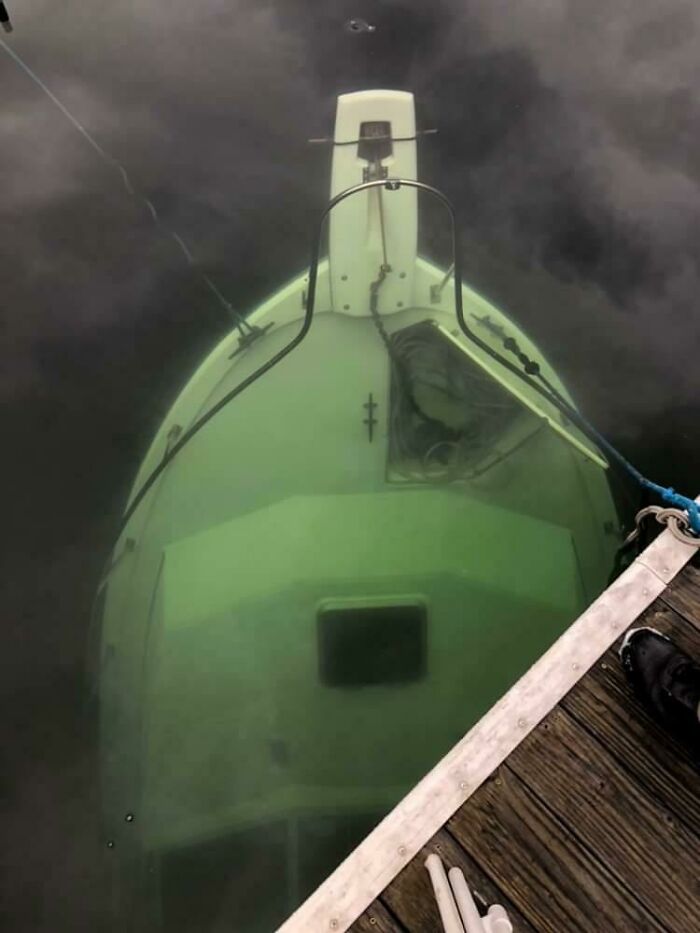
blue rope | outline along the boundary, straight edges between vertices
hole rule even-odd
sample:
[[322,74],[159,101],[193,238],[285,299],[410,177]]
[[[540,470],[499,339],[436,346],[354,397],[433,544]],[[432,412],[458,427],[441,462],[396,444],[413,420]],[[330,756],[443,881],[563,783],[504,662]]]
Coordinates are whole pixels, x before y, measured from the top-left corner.
[[[623,467],[641,486],[655,493],[666,503],[686,512],[689,526],[693,533],[700,537],[700,506],[693,500],[679,494],[671,487],[663,487],[649,480],[598,432],[580,413],[569,404],[542,373],[540,365],[523,353],[515,339],[505,335],[504,329],[493,323],[488,316],[480,318],[473,314],[475,320],[503,342],[504,348],[518,358],[524,370],[524,374],[517,373],[530,385],[546,397],[567,417]],[[509,364],[478,340],[467,328],[466,333],[492,355],[505,365]],[[529,377],[537,377],[548,392],[545,392]]]
[[660,486],[643,477],[640,481],[642,485],[657,493],[665,502],[675,507],[687,511],[689,526],[696,535],[700,536],[700,509],[698,505],[695,501],[677,493],[673,488]]
[[[532,360],[522,351],[513,337],[506,337],[503,341],[504,348],[516,356],[528,376],[536,376],[551,396],[550,400],[565,415],[576,424],[593,440],[615,460],[643,487],[650,490],[670,505],[685,512],[688,517],[688,523],[693,533],[700,537],[700,506],[692,499],[682,496],[669,486],[660,486],[648,479],[634,466],[587,421],[580,412],[573,408],[569,404],[542,373],[540,365]],[[487,318],[479,318],[473,315],[477,321],[499,337],[503,337],[503,331],[495,327]],[[538,388],[532,381],[530,384]]]
[[[576,412],[576,417],[586,429],[587,433],[643,487],[648,489],[657,495],[667,504],[685,511],[687,515],[689,526],[696,535],[700,536],[700,506],[694,500],[679,494],[672,487],[663,487],[649,480],[597,431],[580,413]],[[558,392],[547,383],[548,387],[556,397],[560,397]]]

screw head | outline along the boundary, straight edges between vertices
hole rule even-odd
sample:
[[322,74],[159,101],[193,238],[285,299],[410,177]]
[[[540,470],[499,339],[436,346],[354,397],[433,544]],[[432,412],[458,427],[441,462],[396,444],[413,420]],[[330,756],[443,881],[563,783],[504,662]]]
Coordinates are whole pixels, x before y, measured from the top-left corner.
[[135,818],[133,812],[129,812],[124,816],[125,822],[130,823],[134,822]]

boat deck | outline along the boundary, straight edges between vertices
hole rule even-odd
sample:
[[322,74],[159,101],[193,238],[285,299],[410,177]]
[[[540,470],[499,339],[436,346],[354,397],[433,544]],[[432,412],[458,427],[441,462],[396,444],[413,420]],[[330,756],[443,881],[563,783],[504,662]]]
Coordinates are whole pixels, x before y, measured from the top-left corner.
[[[350,929],[357,933],[434,933],[442,928],[424,861],[429,853],[438,852],[446,867],[460,866],[478,901],[504,904],[517,933],[592,931],[700,931],[700,774],[683,748],[658,728],[629,691],[617,657],[619,636],[541,721],[516,746],[396,876]],[[697,554],[635,621],[670,634],[684,649],[700,659],[700,558]]]

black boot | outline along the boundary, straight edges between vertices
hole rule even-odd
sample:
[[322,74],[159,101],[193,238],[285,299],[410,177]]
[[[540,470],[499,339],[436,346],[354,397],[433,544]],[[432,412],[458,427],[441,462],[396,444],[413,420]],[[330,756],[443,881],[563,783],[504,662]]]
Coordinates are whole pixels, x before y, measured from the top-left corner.
[[700,667],[668,638],[652,628],[636,628],[628,632],[620,649],[620,658],[626,674],[636,694],[659,724],[665,727],[688,746],[696,758],[700,751],[700,722],[698,718],[698,710],[700,702]]

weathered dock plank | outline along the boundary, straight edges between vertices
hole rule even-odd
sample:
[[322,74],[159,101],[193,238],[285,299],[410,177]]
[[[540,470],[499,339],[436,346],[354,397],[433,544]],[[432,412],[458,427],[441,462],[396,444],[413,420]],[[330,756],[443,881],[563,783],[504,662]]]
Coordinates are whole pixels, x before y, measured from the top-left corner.
[[700,629],[700,555],[696,555],[681,573],[673,579],[661,596],[662,600]]
[[375,901],[355,922],[350,929],[354,933],[407,933],[406,928],[394,917],[390,914],[381,902]]
[[611,874],[627,887],[629,901],[643,905],[669,929],[679,932],[700,929],[700,839],[684,825],[676,821],[666,807],[644,791],[637,781],[621,768],[605,747],[561,708],[556,708],[541,727],[529,735],[510,757],[507,764],[539,798],[541,809],[547,808],[562,824],[573,839],[593,853]]
[[[682,824],[700,837],[700,775],[687,750],[655,723],[632,694],[625,680],[616,653],[610,650],[563,700],[561,706],[599,740],[616,760],[619,768],[632,776],[647,793],[667,810],[673,820]],[[672,636],[683,648],[700,658],[700,632],[665,605],[646,614],[642,622]]]
[[536,930],[554,933],[589,930],[658,932],[665,928],[650,912],[629,897],[623,886],[614,878],[587,847],[581,847],[568,828],[559,821],[512,771],[503,766],[448,823],[448,827],[463,848],[472,854],[515,904]]

